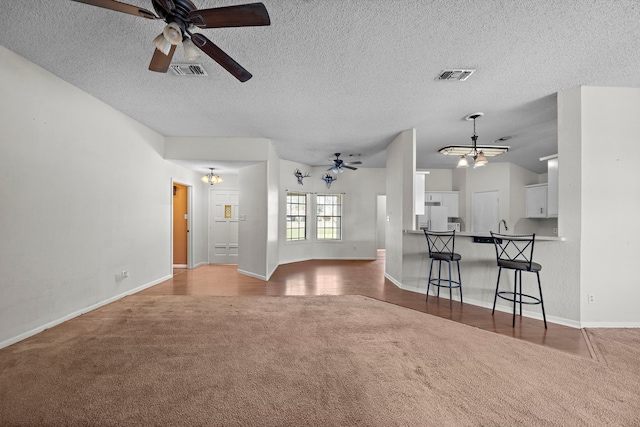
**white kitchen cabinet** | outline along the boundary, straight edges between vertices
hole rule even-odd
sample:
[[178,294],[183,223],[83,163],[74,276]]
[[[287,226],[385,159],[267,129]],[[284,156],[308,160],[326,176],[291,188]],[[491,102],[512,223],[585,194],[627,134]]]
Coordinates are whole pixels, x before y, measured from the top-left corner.
[[526,191],[526,218],[547,218],[547,192],[548,184],[537,184],[535,185],[530,185],[525,187]]
[[425,195],[425,202],[432,203],[442,203],[442,193],[438,192],[426,192]]

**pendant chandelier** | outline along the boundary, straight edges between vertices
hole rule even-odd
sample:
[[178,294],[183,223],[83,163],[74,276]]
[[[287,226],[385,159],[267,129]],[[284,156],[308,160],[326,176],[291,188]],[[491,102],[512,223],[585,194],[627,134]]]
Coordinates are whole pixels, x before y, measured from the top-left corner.
[[210,173],[206,175],[201,178],[202,181],[211,185],[217,184],[223,182],[223,181],[220,176],[213,173],[214,169],[215,168],[208,168],[210,169]]
[[507,152],[509,148],[508,146],[487,145],[488,146],[478,146],[477,141],[478,137],[476,133],[476,119],[482,117],[484,114],[480,112],[468,115],[464,120],[473,121],[473,126],[472,145],[447,146],[440,149],[439,153],[447,155],[456,155],[460,156],[457,164],[457,168],[464,168],[469,167],[469,163],[467,156],[471,157],[473,160],[473,167],[475,168],[485,166],[488,162],[487,157],[492,156],[496,156]]

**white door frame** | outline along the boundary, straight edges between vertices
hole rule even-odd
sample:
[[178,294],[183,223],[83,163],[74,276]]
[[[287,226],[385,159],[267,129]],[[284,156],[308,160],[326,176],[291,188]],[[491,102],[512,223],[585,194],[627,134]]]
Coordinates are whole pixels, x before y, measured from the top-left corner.
[[192,219],[193,205],[193,186],[190,184],[175,180],[171,177],[170,196],[171,201],[170,206],[170,261],[171,271],[173,271],[173,250],[174,246],[173,237],[173,230],[174,226],[173,221],[173,188],[174,184],[179,184],[187,187],[187,213],[188,217],[187,222],[187,239],[188,237],[187,246],[187,269],[193,269],[193,246],[192,227],[193,223]]

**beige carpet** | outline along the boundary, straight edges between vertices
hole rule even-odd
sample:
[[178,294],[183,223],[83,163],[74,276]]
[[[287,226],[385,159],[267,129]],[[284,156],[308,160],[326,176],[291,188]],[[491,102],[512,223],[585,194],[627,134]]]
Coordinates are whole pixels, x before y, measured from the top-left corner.
[[253,426],[314,425],[513,426],[593,426],[640,426],[640,330],[624,330],[618,335],[599,330],[589,332],[600,361],[588,360],[360,296],[283,297],[215,297],[131,296],[44,332],[0,351],[0,426],[131,426]]

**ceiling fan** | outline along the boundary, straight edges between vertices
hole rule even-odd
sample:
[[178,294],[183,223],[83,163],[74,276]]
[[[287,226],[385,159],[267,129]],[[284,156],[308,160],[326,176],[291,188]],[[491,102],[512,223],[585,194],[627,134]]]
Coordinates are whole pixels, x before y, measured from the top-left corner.
[[206,9],[197,9],[191,0],[151,0],[155,13],[146,9],[112,0],[71,0],[78,2],[133,15],[149,19],[162,19],[167,23],[161,34],[154,39],[155,50],[148,70],[165,73],[168,69],[177,45],[182,44],[188,59],[198,55],[198,51],[194,45],[214,60],[240,81],[245,82],[253,76],[238,63],[202,34],[191,32],[196,28],[219,28],[253,26],[270,26],[270,18],[263,3],[255,3]]
[[344,168],[352,170],[357,170],[357,168],[351,165],[358,165],[363,163],[361,161],[349,162],[345,162],[339,158],[341,153],[335,153],[336,159],[328,159],[334,164],[326,171],[331,171],[335,173],[340,173],[344,172]]

